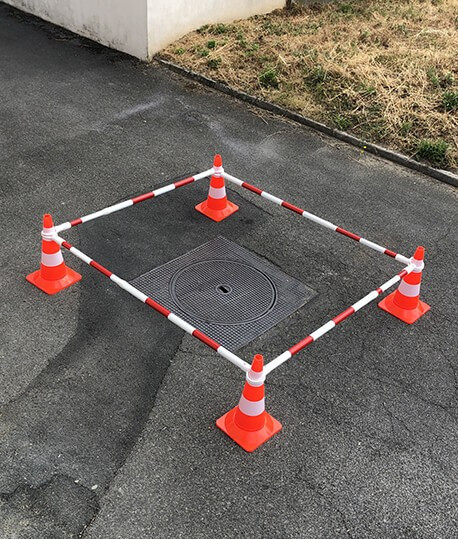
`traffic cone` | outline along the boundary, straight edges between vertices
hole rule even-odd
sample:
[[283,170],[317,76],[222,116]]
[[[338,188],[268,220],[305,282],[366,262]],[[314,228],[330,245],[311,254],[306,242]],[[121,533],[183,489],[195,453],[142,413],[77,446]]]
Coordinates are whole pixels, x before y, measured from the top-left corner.
[[416,250],[414,255],[410,261],[415,265],[415,269],[401,280],[398,289],[390,294],[377,305],[387,312],[407,323],[412,324],[429,310],[431,307],[419,299],[421,278],[422,278],[422,271],[424,267],[424,247],[419,246]]
[[196,206],[195,209],[206,216],[217,222],[219,222],[228,217],[240,208],[232,202],[228,201],[225,188],[224,179],[221,174],[223,172],[221,155],[217,155],[215,155],[213,167],[214,169],[214,173],[211,178],[208,196],[206,200]]
[[43,218],[42,245],[41,262],[40,269],[26,276],[27,280],[48,294],[54,294],[64,289],[77,282],[81,279],[81,275],[65,265],[60,247],[56,242],[51,239],[55,231],[53,221],[50,214],[45,214]]
[[265,376],[263,370],[263,356],[259,354],[254,356],[250,371],[247,374],[245,383],[239,404],[216,421],[216,425],[245,450],[249,453],[253,451],[282,429],[282,424],[275,419],[265,411],[264,394],[264,382]]

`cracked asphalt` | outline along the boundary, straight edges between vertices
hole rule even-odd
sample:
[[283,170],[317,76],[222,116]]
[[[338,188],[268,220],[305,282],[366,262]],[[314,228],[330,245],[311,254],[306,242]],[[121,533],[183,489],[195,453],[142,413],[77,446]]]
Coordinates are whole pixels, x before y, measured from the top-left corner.
[[[146,65],[0,4],[0,201],[2,217],[0,349],[0,535],[1,539],[234,537],[331,538],[458,538],[458,374],[456,304],[457,197],[455,188],[393,164],[189,82],[156,65]],[[253,454],[246,454],[215,427],[215,420],[237,403],[244,379],[236,368],[67,254],[66,261],[84,276],[79,284],[53,297],[47,297],[23,279],[39,265],[41,215],[49,210],[60,223],[210,167],[214,152],[222,153],[226,170],[346,228],[408,256],[421,243],[427,254],[422,295],[432,311],[410,327],[371,305],[274,372],[267,381],[267,408],[283,425],[283,431]],[[396,262],[295,216],[250,193],[229,189],[229,195],[241,210],[220,224],[210,222],[193,209],[206,195],[207,183],[202,182],[69,231],[64,237],[127,280],[221,235],[262,256],[318,292],[311,302],[238,352],[247,360],[260,351],[268,361],[400,270]]]

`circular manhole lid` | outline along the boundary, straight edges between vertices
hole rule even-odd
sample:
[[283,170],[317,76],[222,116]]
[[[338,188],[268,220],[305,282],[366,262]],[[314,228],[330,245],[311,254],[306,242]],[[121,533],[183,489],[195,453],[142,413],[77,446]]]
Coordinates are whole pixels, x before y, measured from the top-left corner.
[[257,269],[247,264],[231,260],[215,259],[196,262],[186,266],[175,273],[170,280],[169,288],[170,294],[177,306],[183,311],[194,318],[200,319],[210,323],[225,325],[245,323],[256,320],[266,315],[275,304],[277,297],[276,287],[269,277]]

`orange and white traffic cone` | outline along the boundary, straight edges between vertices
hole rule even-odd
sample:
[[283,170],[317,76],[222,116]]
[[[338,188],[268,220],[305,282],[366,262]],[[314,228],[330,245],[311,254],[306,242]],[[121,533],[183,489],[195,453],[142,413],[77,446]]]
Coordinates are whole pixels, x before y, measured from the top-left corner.
[[217,222],[219,222],[228,217],[239,209],[237,205],[227,200],[227,198],[224,180],[223,176],[221,174],[223,170],[222,165],[222,159],[220,154],[215,155],[213,167],[214,169],[214,173],[211,177],[208,198],[204,201],[196,206],[195,209],[206,216]]
[[414,255],[410,261],[415,265],[415,269],[401,280],[398,289],[390,294],[379,303],[378,306],[392,315],[409,324],[413,323],[427,312],[431,307],[419,299],[420,286],[424,264],[424,247],[419,246],[416,250]]
[[81,279],[81,275],[65,265],[60,247],[56,242],[51,239],[55,230],[52,218],[50,214],[45,214],[43,218],[42,243],[41,263],[40,269],[26,276],[27,280],[48,294],[54,294],[64,289],[77,282]]
[[263,356],[259,354],[254,356],[250,371],[247,374],[245,383],[239,404],[216,421],[216,425],[245,450],[249,453],[253,451],[282,429],[282,424],[265,411],[264,388],[264,383],[265,375],[263,369]]

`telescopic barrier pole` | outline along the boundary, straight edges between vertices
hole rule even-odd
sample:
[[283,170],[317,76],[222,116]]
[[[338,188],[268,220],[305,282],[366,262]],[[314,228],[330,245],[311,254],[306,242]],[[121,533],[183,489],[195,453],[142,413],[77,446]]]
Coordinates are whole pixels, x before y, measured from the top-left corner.
[[265,374],[267,375],[300,351],[334,328],[343,321],[370,303],[387,290],[415,269],[415,264],[410,264],[395,276],[381,285],[381,286],[371,292],[329,321],[274,359],[265,366]]
[[276,204],[296,213],[309,220],[360,243],[376,251],[384,254],[406,265],[410,264],[410,259],[378,244],[370,241],[332,223],[283,200],[259,188],[241,180],[225,172],[221,173],[225,179],[258,195]]
[[171,191],[197,181],[203,178],[210,176],[213,172],[213,167],[203,172],[176,182],[167,185],[154,190],[124,201],[102,209],[95,212],[73,220],[55,226],[56,234],[66,230],[83,223],[124,209],[138,203],[154,198]]
[[250,369],[250,365],[239,357],[203,333],[169,310],[146,295],[126,281],[119,277],[56,234],[52,234],[52,239],[88,265],[96,269],[111,280],[121,288],[165,317],[170,321],[214,350],[220,355],[247,373]]

